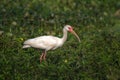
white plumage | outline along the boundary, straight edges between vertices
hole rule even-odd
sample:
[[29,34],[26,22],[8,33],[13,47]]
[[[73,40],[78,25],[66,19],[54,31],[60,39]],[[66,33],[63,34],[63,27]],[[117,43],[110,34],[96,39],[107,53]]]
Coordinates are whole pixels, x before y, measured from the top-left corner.
[[23,48],[26,48],[31,47],[45,49],[47,51],[51,49],[55,49],[60,46],[62,46],[63,43],[60,41],[63,41],[59,38],[52,36],[40,36],[42,37],[37,37],[33,39],[28,39],[28,40],[24,42],[24,44]]
[[24,44],[23,48],[27,48],[32,47],[42,49],[44,50],[41,56],[40,57],[40,62],[44,59],[45,61],[46,55],[46,51],[51,50],[53,50],[59,47],[61,47],[66,40],[67,38],[67,31],[68,31],[74,34],[78,39],[80,42],[80,39],[76,33],[75,33],[70,25],[66,25],[63,29],[63,37],[61,38],[56,37],[52,36],[42,36],[31,39],[26,40],[24,43]]

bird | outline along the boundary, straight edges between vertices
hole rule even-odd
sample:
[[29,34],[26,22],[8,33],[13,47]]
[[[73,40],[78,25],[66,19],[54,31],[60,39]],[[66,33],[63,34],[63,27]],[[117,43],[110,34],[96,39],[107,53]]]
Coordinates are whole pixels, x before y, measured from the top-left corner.
[[41,56],[40,54],[40,58],[38,59],[40,59],[40,63],[44,60],[45,62],[46,58],[46,55],[48,50],[53,50],[57,49],[57,48],[62,46],[67,39],[67,33],[69,32],[75,35],[79,42],[80,42],[80,38],[79,37],[73,29],[73,27],[69,25],[65,25],[63,29],[63,37],[60,38],[52,36],[45,36],[47,35],[43,36],[42,36],[31,39],[26,40],[23,44],[23,47],[21,48],[27,48],[31,47],[41,49],[43,50]]

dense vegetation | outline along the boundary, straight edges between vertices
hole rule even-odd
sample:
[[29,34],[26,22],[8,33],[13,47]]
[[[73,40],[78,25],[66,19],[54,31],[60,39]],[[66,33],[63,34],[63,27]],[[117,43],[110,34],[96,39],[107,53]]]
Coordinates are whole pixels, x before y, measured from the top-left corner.
[[[1,0],[0,3],[0,80],[119,80],[120,78],[120,0]],[[76,38],[71,35],[73,34],[68,34],[68,39],[64,46],[53,51],[48,51],[47,60],[41,63],[39,61],[39,57],[42,51],[31,48],[27,49],[22,49],[23,43],[26,39],[32,38],[43,35],[52,35],[62,37],[62,29],[65,24],[73,25],[75,30],[81,38],[81,43],[77,42]]]

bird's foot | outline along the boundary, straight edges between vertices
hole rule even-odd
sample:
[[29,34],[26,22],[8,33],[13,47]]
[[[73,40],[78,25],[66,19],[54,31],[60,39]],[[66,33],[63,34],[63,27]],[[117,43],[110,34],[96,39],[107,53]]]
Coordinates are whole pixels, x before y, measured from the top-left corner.
[[46,61],[46,58],[40,58],[40,64],[43,60]]
[[40,64],[42,61],[42,59],[40,59]]
[[43,60],[46,61],[46,56],[42,56],[41,58],[40,56],[40,64]]

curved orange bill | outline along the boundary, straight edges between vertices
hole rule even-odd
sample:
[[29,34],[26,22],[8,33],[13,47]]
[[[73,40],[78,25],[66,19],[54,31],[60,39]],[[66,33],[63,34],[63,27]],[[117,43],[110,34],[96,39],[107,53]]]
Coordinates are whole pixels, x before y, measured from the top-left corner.
[[74,34],[79,41],[80,43],[80,38],[79,37],[73,29],[71,32],[73,34]]

